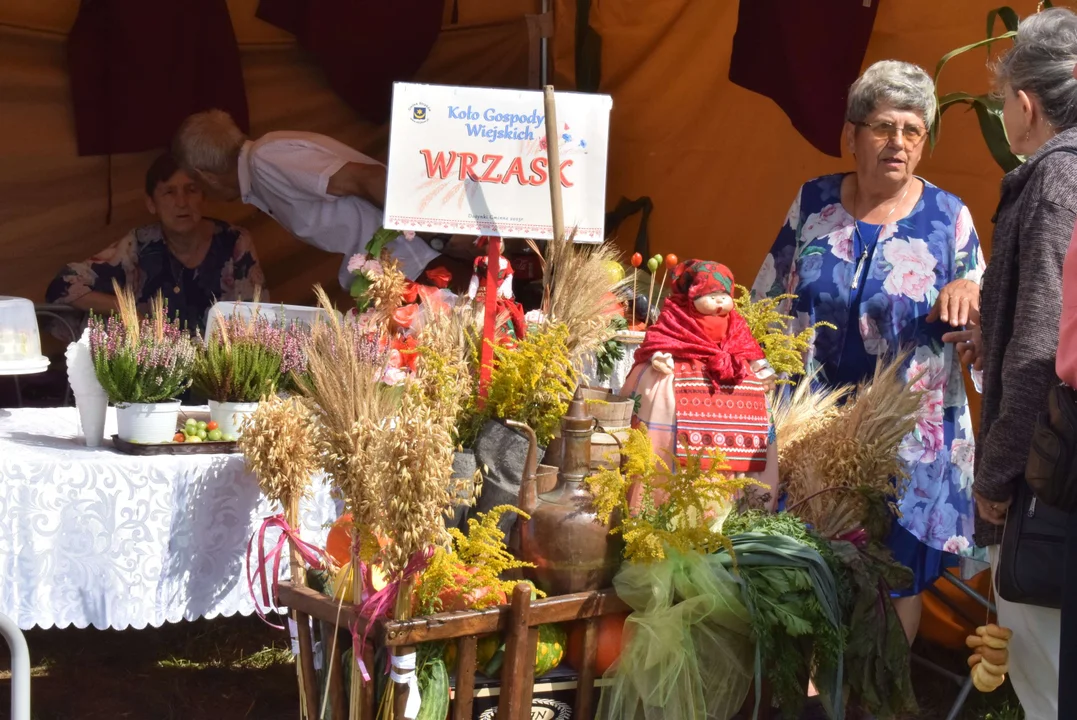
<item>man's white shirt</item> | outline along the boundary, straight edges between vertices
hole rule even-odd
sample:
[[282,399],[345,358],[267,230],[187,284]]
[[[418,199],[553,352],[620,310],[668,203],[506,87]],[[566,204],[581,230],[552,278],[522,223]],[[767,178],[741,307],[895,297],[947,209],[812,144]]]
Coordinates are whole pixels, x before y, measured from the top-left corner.
[[[354,196],[339,197],[326,193],[330,178],[348,162],[379,164],[373,159],[327,136],[304,132],[270,132],[256,141],[246,141],[239,156],[239,182],[242,201],[255,206],[268,214],[298,238],[324,251],[345,255],[337,278],[342,287],[348,289],[353,279],[346,265],[352,255],[363,251],[382,222],[382,212],[367,200]],[[409,242],[399,235],[385,247],[399,261],[401,271],[410,279],[416,280],[427,265],[440,255],[419,238]]]

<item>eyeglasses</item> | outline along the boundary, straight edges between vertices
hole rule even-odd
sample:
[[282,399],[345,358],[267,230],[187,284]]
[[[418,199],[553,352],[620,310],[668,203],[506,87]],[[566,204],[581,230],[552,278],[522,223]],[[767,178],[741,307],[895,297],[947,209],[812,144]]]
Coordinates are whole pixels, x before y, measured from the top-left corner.
[[901,127],[887,121],[880,121],[872,123],[857,122],[853,125],[869,129],[875,139],[888,141],[897,137],[901,133],[904,144],[914,148],[920,145],[926,136],[927,132],[925,128],[915,125],[909,125]]

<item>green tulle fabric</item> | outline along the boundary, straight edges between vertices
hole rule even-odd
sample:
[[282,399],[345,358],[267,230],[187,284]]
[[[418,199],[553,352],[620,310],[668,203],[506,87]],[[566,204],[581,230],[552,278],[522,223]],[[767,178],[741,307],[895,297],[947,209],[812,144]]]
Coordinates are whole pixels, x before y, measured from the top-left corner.
[[748,611],[741,599],[741,587],[717,555],[681,554],[670,551],[665,560],[654,563],[626,563],[613,581],[619,595],[634,611],[625,624],[626,642],[619,662],[605,674],[613,683],[603,689],[598,710],[599,720],[728,720],[742,707],[753,678],[754,648]]

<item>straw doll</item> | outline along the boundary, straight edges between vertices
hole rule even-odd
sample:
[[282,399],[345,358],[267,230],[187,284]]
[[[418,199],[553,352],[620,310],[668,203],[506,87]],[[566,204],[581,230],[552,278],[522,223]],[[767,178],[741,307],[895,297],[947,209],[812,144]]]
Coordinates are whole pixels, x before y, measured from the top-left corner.
[[776,448],[772,438],[766,393],[773,386],[774,374],[742,316],[733,307],[734,276],[728,268],[718,263],[693,259],[682,262],[673,269],[671,291],[655,324],[647,329],[644,341],[635,355],[635,364],[625,383],[625,392],[640,397],[635,421],[645,424],[656,452],[667,464],[682,462],[687,452],[697,456],[719,451],[725,455],[731,474],[752,477],[768,486],[768,509],[774,509],[777,496],[777,469]]

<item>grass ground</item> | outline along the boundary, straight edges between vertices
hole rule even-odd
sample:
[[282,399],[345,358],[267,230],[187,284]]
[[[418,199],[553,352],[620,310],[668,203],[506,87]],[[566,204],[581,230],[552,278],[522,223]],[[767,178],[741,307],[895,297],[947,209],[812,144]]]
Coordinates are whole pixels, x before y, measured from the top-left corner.
[[[253,618],[234,617],[120,632],[89,629],[35,630],[26,633],[33,669],[31,684],[33,719],[38,720],[111,720],[125,718],[136,720],[227,720],[247,718],[262,720],[294,720],[298,706],[295,671],[285,637]],[[8,717],[10,678],[7,654],[0,650],[0,718]]]
[[[253,720],[293,720],[299,715],[295,671],[284,634],[269,628],[256,618],[233,617],[199,621],[137,631],[59,630],[36,630],[26,633],[34,668],[32,682],[32,709],[34,720],[228,720],[249,718]],[[944,720],[959,689],[953,682],[914,664],[914,680],[921,708],[916,720]],[[959,720],[1019,720],[1023,717],[1009,684],[988,696],[973,691]],[[917,646],[918,653],[956,672],[963,670],[966,655]],[[0,650],[0,718],[7,718],[10,687],[7,654]]]

